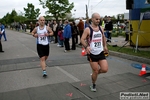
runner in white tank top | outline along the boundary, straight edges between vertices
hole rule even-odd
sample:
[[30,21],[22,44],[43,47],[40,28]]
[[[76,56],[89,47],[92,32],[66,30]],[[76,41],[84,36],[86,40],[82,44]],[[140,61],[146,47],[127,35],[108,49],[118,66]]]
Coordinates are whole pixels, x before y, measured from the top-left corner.
[[103,50],[103,44],[102,40],[103,42],[102,34],[100,30],[96,32],[96,31],[93,30],[93,34],[91,38],[91,41],[88,41],[91,43],[89,43],[91,50],[90,52],[94,55],[96,55],[100,54]]
[[[98,13],[94,13],[93,15],[92,13],[92,19],[91,17],[92,22],[91,27],[87,27],[84,31],[81,39],[81,44],[82,42],[83,47],[85,47],[86,51],[88,55],[87,55],[92,71],[92,76],[91,74],[92,81],[92,85],[90,87],[91,91],[96,92],[96,82],[98,75],[98,74],[102,73],[106,73],[108,70],[108,64],[104,54],[104,52],[108,52],[107,46],[106,44],[106,40],[104,35],[101,31],[100,32],[101,28],[99,28],[100,19],[100,15]],[[89,41],[89,45],[85,42],[88,38],[89,40],[91,37],[90,43]],[[93,31],[92,36],[91,35],[91,31]]]
[[44,27],[44,29],[40,29],[39,25],[37,28],[37,33],[38,35],[37,40],[37,44],[46,45],[48,45],[49,44],[48,37],[44,34],[48,33],[46,28],[46,24]]
[[40,64],[43,71],[43,77],[46,77],[47,76],[46,69],[46,61],[49,55],[49,45],[48,36],[52,36],[53,35],[53,31],[49,28],[51,27],[46,26],[45,23],[45,19],[42,15],[40,18],[39,16],[39,19],[38,23],[39,21],[39,26],[38,26],[35,28],[34,29],[32,32],[33,37],[37,38],[37,52],[40,58]]

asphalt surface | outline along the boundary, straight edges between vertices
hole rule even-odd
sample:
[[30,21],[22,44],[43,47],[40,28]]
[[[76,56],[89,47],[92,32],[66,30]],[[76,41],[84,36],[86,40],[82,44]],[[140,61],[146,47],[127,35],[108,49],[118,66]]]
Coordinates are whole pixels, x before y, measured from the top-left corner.
[[[91,83],[91,79],[90,75],[91,73],[91,69],[89,64],[85,56],[81,56],[81,48],[79,47],[75,50],[65,53],[64,52],[64,48],[57,47],[57,44],[50,44],[50,55],[46,63],[47,65],[47,69],[48,77],[43,79],[42,72],[36,50],[36,39],[30,35],[25,33],[13,31],[14,30],[6,30],[7,38],[8,41],[2,41],[4,53],[0,53],[0,100],[91,100],[119,100],[120,97],[119,92],[150,92],[150,76],[146,76],[142,77],[139,76],[140,70],[131,66],[133,64],[140,64],[145,63],[147,67],[150,67],[149,63],[144,62],[140,60],[141,61],[136,61],[137,58],[134,58],[134,60],[127,60],[128,57],[130,55],[125,55],[127,58],[121,57],[122,55],[115,52],[111,52],[107,59],[109,66],[109,70],[107,73],[99,75],[97,83],[98,92],[94,93],[89,90],[89,86]],[[150,59],[146,59],[145,61]],[[146,72],[149,73],[149,71]]]

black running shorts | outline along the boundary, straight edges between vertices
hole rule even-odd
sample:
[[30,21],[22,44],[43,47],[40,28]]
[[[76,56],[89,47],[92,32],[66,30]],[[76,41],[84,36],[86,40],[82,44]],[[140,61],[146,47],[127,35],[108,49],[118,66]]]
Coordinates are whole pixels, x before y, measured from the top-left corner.
[[40,58],[44,56],[48,56],[49,54],[49,45],[50,44],[46,45],[37,44],[37,51]]
[[93,62],[98,62],[99,60],[103,60],[107,58],[105,56],[103,51],[102,53],[101,51],[101,53],[97,55],[89,54],[87,56],[88,61]]

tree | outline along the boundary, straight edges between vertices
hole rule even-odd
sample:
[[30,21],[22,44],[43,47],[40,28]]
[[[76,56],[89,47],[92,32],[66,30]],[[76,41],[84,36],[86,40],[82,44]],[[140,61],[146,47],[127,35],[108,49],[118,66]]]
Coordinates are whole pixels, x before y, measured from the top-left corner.
[[6,24],[10,24],[11,22],[10,18],[10,14],[8,12],[2,19],[2,23],[6,25]]
[[74,7],[74,3],[69,3],[69,1],[67,0],[46,0],[42,1],[44,0],[39,0],[40,2],[40,6],[41,4],[43,8],[48,8],[48,11],[47,9],[46,14],[50,14],[55,18],[56,18],[57,21],[59,16],[61,18],[67,17],[66,16],[67,13],[71,13],[71,11]]
[[17,15],[19,16],[15,16],[14,19],[16,22],[24,23],[27,19],[23,16],[21,15]]
[[12,12],[11,12],[9,17],[7,18],[9,18],[9,22],[11,22],[11,23],[15,21],[14,18],[16,15],[17,17],[17,12],[14,10],[16,9],[12,10]]
[[6,24],[4,25],[9,24],[10,24],[15,21],[14,18],[16,15],[17,17],[17,12],[14,10],[13,9],[11,13],[7,13],[1,20],[1,23]]
[[35,9],[34,5],[32,3],[28,3],[27,6],[27,8],[24,8],[25,13],[25,17],[29,19],[30,20],[35,20],[40,14],[40,9],[39,8]]

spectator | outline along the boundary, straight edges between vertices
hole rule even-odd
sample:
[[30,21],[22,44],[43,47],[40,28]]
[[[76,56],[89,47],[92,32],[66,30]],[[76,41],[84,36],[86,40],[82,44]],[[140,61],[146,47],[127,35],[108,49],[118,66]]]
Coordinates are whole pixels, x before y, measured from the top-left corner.
[[58,27],[57,29],[58,25],[56,21],[57,20],[54,20],[53,26],[53,30],[55,39],[55,43],[59,42],[58,41],[57,37],[58,33]]
[[70,26],[71,25],[72,38],[72,48],[70,49],[75,50],[76,50],[76,42],[77,32],[78,34],[77,25],[76,27],[75,22],[71,22]]
[[71,27],[67,19],[64,23],[65,24],[63,36],[64,38],[65,49],[64,52],[66,52],[70,51],[70,47],[69,40],[70,39],[72,34],[71,29]]
[[4,25],[0,23],[1,33],[3,37],[4,35],[4,40],[7,41],[5,30],[5,26]]
[[30,23],[30,33],[33,31],[34,27],[33,23],[31,21]]
[[64,47],[63,41],[64,43],[63,32],[63,28],[61,26],[58,31],[58,42],[60,47]]
[[[80,39],[81,39],[84,29],[84,23],[81,18],[77,26],[79,30]],[[81,45],[81,42],[78,44]]]
[[125,36],[125,41],[128,41],[129,39],[129,32],[130,34],[129,25],[129,21],[126,21],[125,24],[125,34],[126,38]]
[[[62,31],[64,26],[61,20],[60,19],[57,29],[59,33],[60,29]],[[62,43],[60,43],[60,36],[57,35],[58,43],[58,45],[56,46],[62,47]]]
[[2,44],[1,41],[2,35],[4,31],[4,30],[1,23],[0,24],[0,52],[4,53],[2,52],[4,52],[2,48]]
[[111,19],[110,15],[109,17],[108,15],[107,20],[105,24],[105,31],[107,32],[105,32],[107,40],[107,42],[111,42],[111,33],[113,29],[113,25]]
[[90,24],[89,20],[88,18],[85,22],[84,28],[88,27]]

